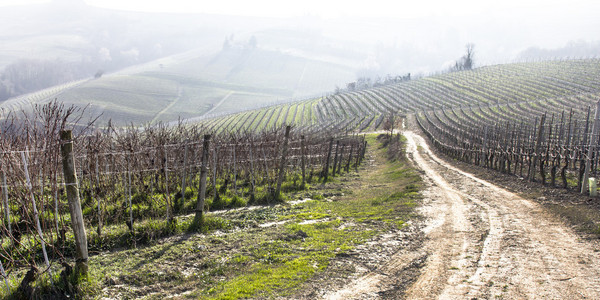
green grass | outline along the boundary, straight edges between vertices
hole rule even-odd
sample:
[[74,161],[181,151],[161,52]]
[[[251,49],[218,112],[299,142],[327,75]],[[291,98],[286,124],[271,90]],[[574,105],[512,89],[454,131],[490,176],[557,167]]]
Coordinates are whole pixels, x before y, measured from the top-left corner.
[[[236,299],[244,297],[267,296],[273,292],[279,296],[290,295],[298,285],[305,281],[311,276],[327,267],[331,259],[338,253],[350,250],[355,245],[363,242],[373,235],[373,231],[356,232],[338,229],[342,222],[338,220],[305,225],[292,224],[285,226],[285,234],[289,235],[291,238],[261,244],[251,256],[260,258],[260,261],[252,266],[245,275],[241,275],[214,288],[209,291],[210,298],[223,299]],[[299,246],[310,253],[309,255],[298,253],[293,249]],[[299,240],[293,237],[307,236]]]
[[[169,64],[162,69],[130,75],[108,75],[66,91],[58,99],[68,104],[82,105],[93,103],[90,109],[93,114],[102,114],[100,121],[105,122],[110,118],[117,126],[131,123],[140,124],[156,119],[163,121],[175,121],[180,117],[184,118],[197,117],[215,108],[211,113],[229,113],[252,108],[281,100],[327,92],[335,85],[354,80],[354,71],[349,68],[321,61],[307,59],[283,53],[259,48],[251,51],[233,49],[210,56],[202,56]],[[227,99],[217,106],[228,95]]]
[[[209,299],[235,299],[249,297],[289,296],[303,282],[316,273],[325,270],[335,256],[353,249],[375,235],[393,228],[403,228],[409,218],[414,217],[414,209],[420,197],[418,193],[420,180],[413,170],[400,162],[396,162],[381,169],[366,181],[378,180],[385,183],[403,183],[390,191],[390,186],[380,189],[363,189],[346,191],[353,194],[336,201],[313,200],[297,205],[297,211],[282,215],[278,219],[290,221],[284,227],[283,239],[265,241],[251,251],[251,257],[259,258],[258,262],[254,264],[242,274],[209,290]],[[344,225],[355,223],[362,224],[359,228]],[[316,222],[301,223],[310,219]],[[363,224],[378,224],[372,227]],[[376,141],[371,137],[370,142]]]
[[[419,176],[407,165],[401,162],[385,163],[385,148],[371,146],[370,151],[376,153],[377,166],[362,170],[359,178],[353,172],[321,186],[312,186],[306,191],[299,191],[291,186],[286,198],[302,199],[311,196],[313,200],[293,205],[265,206],[250,210],[229,211],[206,217],[203,234],[189,233],[186,228],[193,217],[179,218],[175,224],[168,225],[163,219],[138,223],[135,235],[141,243],[143,239],[155,241],[139,248],[101,253],[90,258],[91,282],[86,294],[91,297],[99,292],[98,287],[105,288],[104,292],[124,298],[162,299],[166,296],[194,299],[223,299],[293,297],[305,283],[318,273],[330,272],[330,264],[336,257],[353,249],[377,235],[408,226],[407,221],[416,215],[414,208],[418,205],[420,181]],[[123,225],[105,228],[107,239],[103,243],[131,239],[131,235]],[[144,235],[144,232],[165,232],[164,237]],[[278,225],[262,228],[257,225],[276,221]],[[377,143],[373,136],[367,139],[372,146]],[[232,197],[225,201],[239,201]],[[336,196],[323,198],[323,194]],[[98,238],[91,234],[90,239]],[[257,194],[264,191],[257,189]]]

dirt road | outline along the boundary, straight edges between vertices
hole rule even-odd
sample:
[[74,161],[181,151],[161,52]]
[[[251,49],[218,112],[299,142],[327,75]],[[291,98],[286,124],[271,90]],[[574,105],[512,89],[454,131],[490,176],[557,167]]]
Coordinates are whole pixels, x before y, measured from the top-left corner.
[[582,240],[561,222],[547,213],[543,207],[451,166],[433,154],[422,137],[409,131],[404,133],[408,140],[407,152],[411,161],[423,172],[427,186],[425,191],[422,212],[428,219],[424,228],[425,240],[423,249],[415,251],[401,251],[377,270],[354,280],[343,289],[327,295],[329,299],[361,299],[380,298],[380,291],[388,290],[393,284],[394,276],[400,276],[403,270],[416,261],[424,260],[420,275],[401,297],[414,299],[600,299],[600,249],[597,244]]

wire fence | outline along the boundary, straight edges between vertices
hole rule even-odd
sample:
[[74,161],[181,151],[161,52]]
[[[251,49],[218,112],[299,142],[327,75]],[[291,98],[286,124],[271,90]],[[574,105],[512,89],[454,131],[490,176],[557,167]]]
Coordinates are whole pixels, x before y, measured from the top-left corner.
[[[210,132],[198,125],[158,126],[139,128],[130,127],[122,129],[110,127],[101,130],[94,128],[92,119],[86,126],[75,127],[73,140],[60,140],[60,132],[76,123],[81,123],[82,112],[54,102],[43,106],[36,106],[33,114],[10,114],[0,121],[0,178],[2,222],[0,229],[0,271],[6,281],[11,271],[35,265],[49,273],[53,263],[74,257],[75,245],[66,189],[70,185],[76,185],[80,195],[85,227],[97,237],[102,236],[104,227],[125,224],[132,230],[134,224],[147,219],[169,220],[175,216],[193,213],[202,181],[200,173],[203,166],[208,170],[207,187],[208,202],[203,209],[218,209],[230,207],[232,198],[254,199],[259,204],[261,196],[268,201],[273,194],[280,172],[286,179],[283,187],[291,190],[300,189],[304,184],[330,173],[357,166],[364,155],[364,138],[358,135],[334,136],[331,131],[311,132],[295,129],[287,137],[282,129],[258,133],[214,133],[203,165],[204,135]],[[77,183],[68,182],[63,171],[63,159],[60,146],[72,142]]]
[[497,119],[489,123],[482,122],[475,119],[459,118],[451,119],[444,110],[434,110],[420,113],[416,118],[420,126],[438,149],[450,156],[469,163],[524,177],[531,181],[537,181],[554,186],[561,186],[565,188],[576,189],[581,192],[587,191],[589,176],[597,177],[599,172],[600,140],[600,102],[597,103],[595,114],[589,106],[585,113],[578,113],[574,110],[524,114],[520,121]]

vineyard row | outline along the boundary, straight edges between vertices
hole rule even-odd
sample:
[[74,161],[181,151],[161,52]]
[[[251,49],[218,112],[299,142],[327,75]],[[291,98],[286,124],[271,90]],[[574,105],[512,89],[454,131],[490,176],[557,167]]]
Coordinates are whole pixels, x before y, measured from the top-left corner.
[[[176,217],[194,213],[202,215],[205,211],[244,206],[248,204],[266,204],[280,201],[282,193],[303,190],[307,184],[327,181],[330,176],[356,169],[363,159],[366,144],[363,137],[340,135],[333,131],[323,131],[318,134],[302,132],[289,127],[257,133],[214,133],[199,125],[161,126],[149,126],[142,129],[133,127],[118,129],[110,127],[104,130],[95,130],[92,124],[76,130],[73,138],[61,138],[60,134],[79,117],[77,109],[54,102],[44,106],[36,106],[35,113],[21,120],[22,115],[9,115],[1,121],[0,154],[2,205],[2,218],[0,252],[1,266],[9,271],[44,261],[48,271],[51,262],[79,255],[75,250],[81,248],[77,240],[69,190],[73,187],[80,198],[82,222],[88,233],[86,242],[93,251],[109,250],[111,246],[107,241],[116,228],[127,227],[130,233],[129,247],[149,237],[141,235],[139,228],[153,222],[176,223]],[[65,154],[60,152],[64,145],[72,145],[72,162],[76,181],[71,180],[64,168]]]
[[588,177],[597,177],[600,149],[599,121],[600,115],[600,102],[597,103],[595,117],[590,106],[583,116],[573,110],[542,114],[533,119],[524,118],[519,121],[513,120],[505,120],[491,124],[471,119],[448,119],[450,113],[443,109],[420,113],[417,117],[418,124],[439,150],[453,158],[472,164],[494,169],[504,173],[516,175],[532,181],[536,181],[553,186],[561,186],[565,188],[575,188],[582,193],[588,189]]

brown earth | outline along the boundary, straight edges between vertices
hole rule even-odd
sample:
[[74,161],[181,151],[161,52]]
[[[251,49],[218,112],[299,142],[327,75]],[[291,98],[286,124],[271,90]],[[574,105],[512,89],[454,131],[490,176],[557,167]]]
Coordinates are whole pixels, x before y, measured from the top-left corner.
[[[560,211],[551,207],[566,202],[577,205],[587,202],[586,209],[593,209],[595,200],[581,200],[587,197],[534,185],[520,186],[518,178],[501,178],[500,182],[514,189],[524,191],[526,195],[550,195],[539,197],[538,201],[529,200],[498,186],[459,169],[436,156],[421,136],[409,131],[404,133],[408,141],[408,157],[422,173],[426,183],[421,211],[426,218],[425,226],[416,226],[420,232],[411,234],[412,244],[396,248],[394,253],[370,270],[359,270],[342,286],[329,286],[319,296],[326,299],[395,299],[399,298],[418,299],[539,299],[600,299],[600,248],[596,237],[576,230],[562,219]],[[483,177],[491,178],[494,173],[475,169]],[[413,240],[417,236],[424,238],[422,244]],[[510,179],[517,182],[510,185]]]
[[[424,139],[415,133],[406,131],[408,160],[421,172],[425,184],[420,211],[423,218],[414,218],[405,228],[391,231],[375,237],[347,253],[343,253],[336,257],[323,272],[318,273],[289,298],[300,299],[506,299],[600,299],[600,248],[596,234],[588,233],[590,228],[596,228],[600,219],[596,199],[580,196],[564,190],[545,187],[535,183],[528,183],[515,177],[452,161],[442,160],[432,152]],[[369,156],[360,180],[356,177],[340,182],[339,190],[349,189],[361,182],[379,188],[378,183],[363,179],[377,171],[377,165],[383,164],[382,157]],[[262,225],[258,224],[255,230],[265,230]]]

